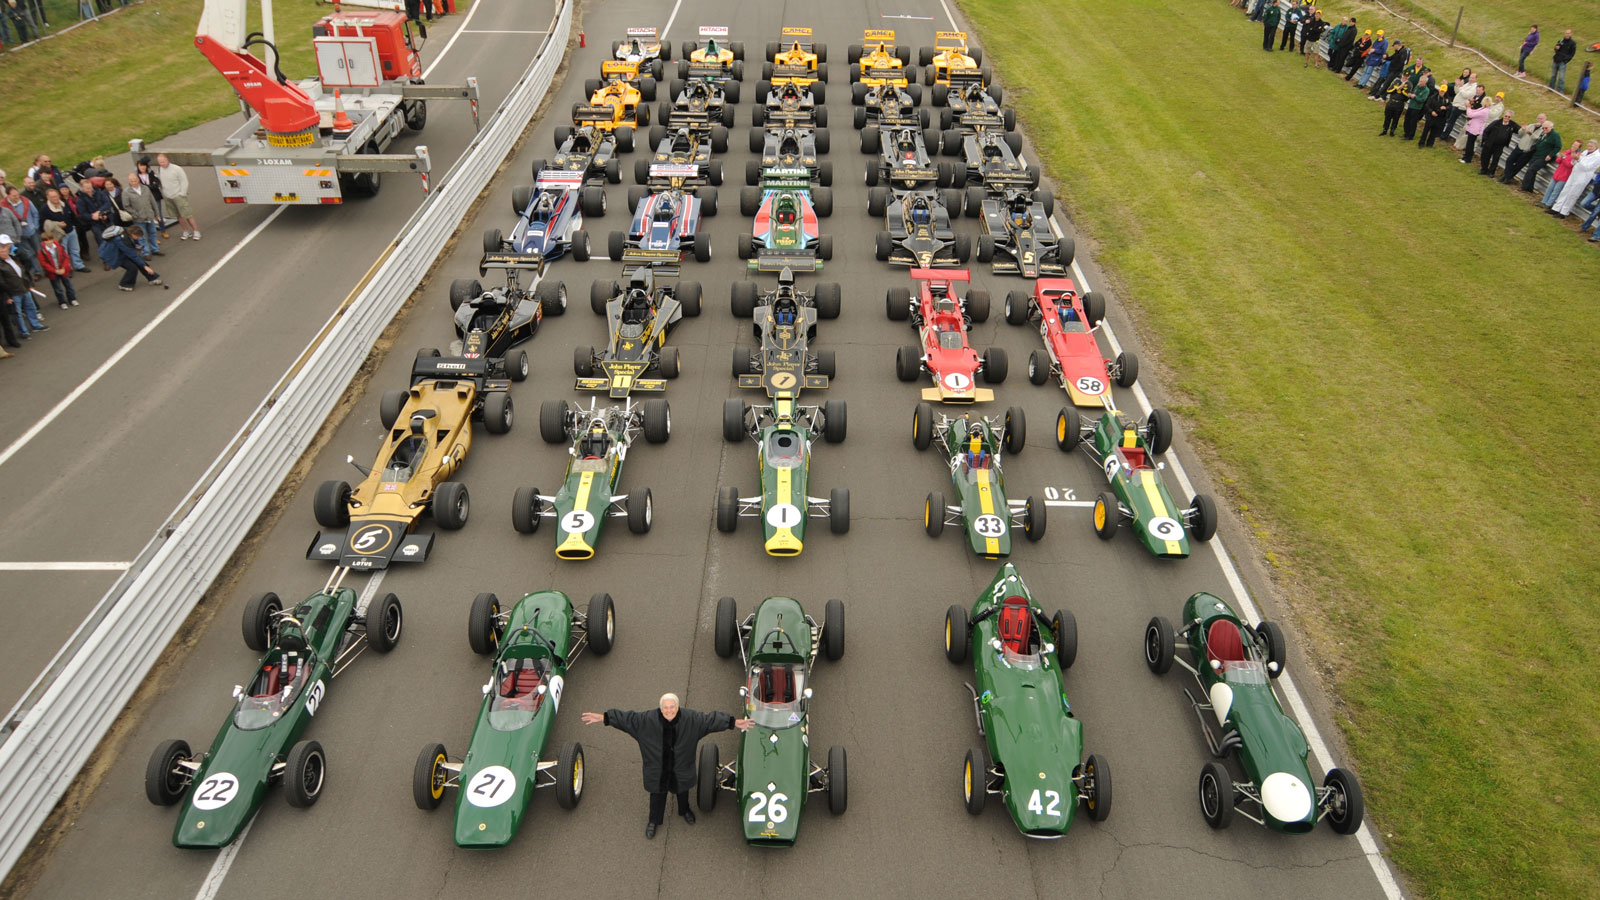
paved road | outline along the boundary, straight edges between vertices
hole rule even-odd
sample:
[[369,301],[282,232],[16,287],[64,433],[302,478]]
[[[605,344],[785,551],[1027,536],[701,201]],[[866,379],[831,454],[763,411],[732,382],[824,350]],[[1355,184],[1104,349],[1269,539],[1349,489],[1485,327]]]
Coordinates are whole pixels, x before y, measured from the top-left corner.
[[[534,375],[515,390],[519,423],[509,436],[483,438],[461,474],[473,493],[473,519],[464,531],[441,534],[427,565],[396,570],[382,581],[406,603],[406,636],[392,656],[360,659],[324,704],[312,733],[330,752],[331,779],[318,806],[299,812],[273,795],[226,868],[215,854],[179,852],[167,843],[173,815],[144,801],[140,777],[150,747],[168,735],[205,742],[230,708],[229,689],[253,664],[235,624],[248,592],[269,588],[296,597],[319,587],[327,570],[301,558],[311,531],[310,488],[324,478],[347,477],[344,454],[366,458],[378,436],[376,392],[404,382],[414,347],[449,343],[444,286],[474,269],[477,242],[467,239],[434,277],[432,302],[421,305],[356,411],[343,423],[211,628],[201,635],[170,689],[147,708],[101,788],[68,832],[33,895],[185,897],[212,876],[216,897],[262,897],[309,884],[317,894],[362,897],[498,894],[526,890],[587,896],[789,895],[800,889],[823,896],[1150,897],[1189,889],[1240,897],[1375,898],[1384,896],[1356,841],[1324,830],[1293,840],[1241,822],[1222,834],[1207,829],[1194,803],[1194,782],[1207,756],[1175,676],[1159,682],[1143,668],[1138,636],[1151,613],[1173,616],[1191,591],[1228,592],[1226,578],[1209,550],[1179,563],[1153,560],[1127,536],[1107,544],[1094,538],[1085,508],[1055,508],[1042,543],[1019,542],[1014,559],[1044,605],[1076,612],[1082,647],[1066,682],[1089,746],[1116,769],[1115,812],[1100,826],[1083,821],[1061,842],[1026,841],[999,809],[971,818],[961,808],[960,760],[978,739],[962,681],[970,675],[942,659],[941,616],[950,602],[970,603],[996,566],[972,558],[951,534],[936,542],[921,533],[922,496],[949,483],[939,459],[910,448],[908,420],[918,391],[893,379],[892,356],[910,330],[883,317],[883,290],[907,278],[870,257],[872,232],[845,90],[830,93],[836,172],[836,213],[827,225],[841,250],[824,277],[845,284],[845,314],[822,327],[819,341],[839,354],[835,396],[850,402],[851,434],[842,446],[819,445],[811,475],[817,487],[850,486],[854,518],[849,536],[815,535],[800,559],[769,559],[751,529],[724,536],[712,524],[716,486],[756,484],[754,448],[722,443],[719,405],[732,392],[727,348],[750,338],[725,305],[729,283],[747,277],[735,254],[737,183],[723,187],[722,215],[709,221],[717,256],[684,272],[706,285],[706,313],[675,331],[685,374],[669,388],[675,431],[670,444],[639,448],[624,485],[654,489],[656,525],[647,537],[612,528],[591,563],[558,563],[549,533],[521,537],[509,527],[510,496],[517,485],[556,485],[563,455],[539,441],[534,419],[541,399],[572,396],[571,347],[603,340],[603,324],[581,304],[592,279],[615,277],[616,264],[560,262],[558,270],[579,302],[532,344]],[[583,740],[588,755],[585,799],[570,813],[542,795],[512,848],[471,855],[451,845],[448,809],[423,814],[410,801],[410,769],[421,744],[437,740],[462,753],[475,717],[483,669],[463,638],[468,600],[483,589],[507,598],[553,586],[581,599],[601,589],[616,597],[620,642],[611,656],[579,659],[564,697],[571,710],[650,706],[662,690],[677,690],[692,708],[735,710],[738,669],[711,651],[715,598],[733,594],[746,610],[766,594],[792,594],[816,612],[830,596],[846,602],[849,640],[843,661],[818,664],[811,743],[849,748],[851,808],[840,818],[812,805],[798,847],[781,853],[747,850],[726,804],[691,828],[673,818],[653,843],[640,836],[645,810],[632,741],[564,714],[553,740]],[[815,25],[842,77],[844,49],[866,27],[894,26],[915,47],[946,21],[939,0],[907,0],[900,6],[827,0],[815,8],[684,0],[668,37],[684,39],[700,24],[726,24],[755,51],[785,23]],[[1027,384],[1021,364],[1038,338],[995,315],[975,329],[974,344],[1004,346],[1015,367],[999,402],[1023,406],[1032,422],[1027,451],[1006,462],[1014,491],[1039,494],[1049,485],[1092,496],[1098,474],[1082,456],[1062,457],[1048,438],[1060,391]],[[664,7],[641,0],[612,0],[587,8],[584,26],[591,39],[552,109],[565,110],[613,37],[630,24],[664,24]],[[548,156],[550,119],[493,192],[504,197],[534,156]],[[624,188],[615,187],[596,237],[625,221]],[[509,224],[504,202],[495,199],[465,231]],[[977,270],[973,281],[998,297],[1022,282]],[[743,172],[748,100],[726,169]],[[1132,331],[1113,297],[1111,319],[1125,337]],[[725,760],[737,744],[718,736]]]
[[[289,207],[109,372],[0,467],[0,603],[9,625],[0,636],[0,709],[10,708],[120,572],[7,570],[14,563],[128,562],[143,547],[365,272],[423,198],[419,179],[390,176],[380,196],[334,208]],[[157,264],[172,290],[144,286],[124,295],[98,270],[80,280],[83,305],[70,311],[44,310],[53,327],[8,362],[0,400],[6,447],[43,417],[273,212],[266,208],[222,205],[210,168],[190,171],[203,240],[199,245],[180,242],[175,228]],[[440,53],[466,17],[450,17],[422,50],[431,81],[460,83],[467,75],[478,75],[485,119],[521,73],[543,35],[489,32],[545,29],[554,3],[486,0],[447,56]],[[440,177],[474,135],[466,103],[433,103],[425,137]],[[162,142],[174,146],[215,146],[238,126],[231,117]],[[407,134],[396,147],[402,153],[420,139]],[[227,90],[219,76],[212,88]]]

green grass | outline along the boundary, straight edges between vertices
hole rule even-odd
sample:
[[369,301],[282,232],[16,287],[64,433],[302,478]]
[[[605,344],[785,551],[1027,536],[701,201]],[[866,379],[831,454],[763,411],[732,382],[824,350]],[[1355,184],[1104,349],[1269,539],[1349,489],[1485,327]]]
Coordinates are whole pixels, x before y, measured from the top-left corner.
[[[1368,793],[1372,821],[1419,897],[1594,897],[1600,864],[1599,692],[1594,688],[1600,560],[1586,545],[1596,530],[1597,393],[1588,382],[1600,333],[1591,301],[1600,254],[1514,193],[1461,167],[1450,153],[1377,136],[1382,110],[1336,78],[1303,69],[1291,54],[1260,51],[1260,30],[1227,4],[1153,0],[962,0],[1068,207],[1158,354],[1189,431],[1247,517],[1341,710],[1340,724]],[[1152,53],[1151,36],[1178,53]]]
[[[1528,72],[1543,81],[1549,78],[1555,46],[1568,27],[1572,29],[1580,50],[1568,68],[1568,88],[1574,87],[1576,74],[1586,60],[1594,60],[1597,55],[1585,52],[1585,46],[1600,40],[1600,4],[1567,0],[1384,0],[1392,8],[1405,11],[1430,25],[1432,30],[1448,38],[1455,27],[1458,10],[1461,14],[1457,43],[1471,45],[1508,66],[1514,67],[1520,52],[1520,46],[1531,25],[1540,25],[1541,41],[1528,60]],[[1369,11],[1380,12],[1377,7],[1364,4]]]

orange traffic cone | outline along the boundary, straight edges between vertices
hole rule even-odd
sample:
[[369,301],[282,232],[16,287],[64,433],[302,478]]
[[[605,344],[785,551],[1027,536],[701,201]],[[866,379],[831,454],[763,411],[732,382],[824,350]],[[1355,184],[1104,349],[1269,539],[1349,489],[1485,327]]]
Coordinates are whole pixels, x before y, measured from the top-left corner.
[[348,116],[344,108],[339,89],[334,89],[335,109],[333,124],[333,130],[337,133],[348,133],[354,130],[355,124]]

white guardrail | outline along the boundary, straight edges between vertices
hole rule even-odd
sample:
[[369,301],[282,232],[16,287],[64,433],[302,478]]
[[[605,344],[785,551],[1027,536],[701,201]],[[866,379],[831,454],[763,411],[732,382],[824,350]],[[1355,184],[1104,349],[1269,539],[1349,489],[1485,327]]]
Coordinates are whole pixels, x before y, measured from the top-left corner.
[[[382,332],[416,288],[540,106],[566,53],[574,0],[561,0],[550,30],[536,57],[483,130],[400,231],[357,292],[332,318],[117,584],[110,590],[0,727],[0,877],[4,879],[186,619],[287,477],[351,382]],[[102,678],[87,677],[92,667],[111,655],[133,669],[111,686]]]

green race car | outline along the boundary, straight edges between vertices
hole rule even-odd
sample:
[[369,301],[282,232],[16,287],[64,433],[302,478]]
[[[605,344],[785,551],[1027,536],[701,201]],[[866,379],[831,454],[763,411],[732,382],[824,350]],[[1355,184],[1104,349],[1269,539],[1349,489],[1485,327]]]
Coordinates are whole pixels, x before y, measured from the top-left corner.
[[1002,451],[1020,453],[1025,443],[1025,416],[1019,407],[1008,408],[1003,419],[966,414],[954,418],[934,413],[931,403],[921,402],[916,407],[913,420],[913,442],[916,449],[925,450],[936,440],[947,461],[960,504],[947,507],[943,491],[930,491],[924,505],[924,526],[929,536],[938,537],[946,525],[963,525],[973,552],[986,559],[1004,558],[1010,555],[1013,529],[1020,526],[1030,541],[1042,539],[1046,525],[1046,507],[1031,496],[1024,500],[1007,500],[1001,463]]
[[1082,760],[1082,725],[1075,717],[1060,680],[1075,658],[1078,640],[1074,616],[1061,609],[1047,620],[1014,566],[1007,562],[969,610],[959,604],[949,607],[945,621],[945,652],[950,661],[959,664],[972,657],[976,683],[966,685],[974,703],[979,733],[986,741],[968,752],[964,766],[964,795],[968,812],[981,814],[989,794],[1000,795],[1018,829],[1027,837],[1053,839],[1067,834],[1080,801],[1093,821],[1105,821],[1112,803],[1111,771],[1104,760],[1093,754]]
[[733,533],[741,516],[762,518],[765,550],[772,556],[797,556],[803,549],[808,519],[813,515],[828,516],[833,534],[847,533],[849,526],[849,489],[833,488],[828,499],[807,495],[811,447],[819,432],[832,444],[844,440],[846,432],[846,406],[843,400],[829,400],[822,406],[800,406],[792,399],[780,399],[767,406],[752,406],[737,397],[724,402],[723,431],[726,442],[738,442],[748,437],[758,442],[761,473],[761,495],[742,497],[734,487],[719,488],[717,503],[717,528],[724,533]]
[[[1163,617],[1152,617],[1144,633],[1144,653],[1148,667],[1158,675],[1168,672],[1175,660],[1194,676],[1200,696],[1184,691],[1198,717],[1209,748],[1217,759],[1204,766],[1197,789],[1202,813],[1212,828],[1226,828],[1235,812],[1273,830],[1293,834],[1310,832],[1324,818],[1337,834],[1353,834],[1361,827],[1364,811],[1363,793],[1354,774],[1338,767],[1328,770],[1317,789],[1308,766],[1308,744],[1300,726],[1286,715],[1272,683],[1284,670],[1288,649],[1282,631],[1269,620],[1250,627],[1221,598],[1202,592],[1191,595],[1182,609],[1182,629],[1175,634],[1171,623]],[[1236,782],[1224,761],[1234,755],[1245,777]],[[1181,638],[1189,659],[1176,655],[1176,641]]]
[[541,405],[540,431],[547,443],[570,443],[568,464],[562,488],[553,496],[541,495],[536,487],[519,488],[514,496],[512,516],[515,529],[527,535],[536,532],[543,517],[556,518],[558,525],[556,555],[563,559],[592,559],[606,518],[625,517],[633,534],[648,533],[654,517],[650,490],[623,494],[617,491],[624,461],[631,446],[641,433],[649,443],[663,443],[670,437],[670,409],[666,400],[654,399],[637,404],[627,399],[623,405],[597,409],[593,399],[587,409],[559,400],[549,400]]
[[741,735],[737,760],[721,766],[716,745],[707,743],[700,748],[697,799],[702,812],[713,811],[719,790],[734,790],[740,797],[740,815],[746,841],[753,845],[786,847],[794,845],[807,794],[827,791],[830,812],[842,814],[847,806],[846,752],[842,746],[830,746],[826,769],[811,759],[809,748],[809,706],[813,693],[808,681],[819,650],[832,662],[841,658],[844,651],[844,609],[841,600],[828,600],[822,625],[807,615],[795,599],[770,596],[741,622],[733,597],[720,598],[715,619],[715,650],[724,659],[732,656],[737,646],[748,682],[740,691],[754,725]]
[[563,744],[555,760],[542,760],[559,707],[568,668],[587,646],[602,656],[610,651],[615,635],[614,603],[608,593],[592,595],[586,613],[577,613],[565,593],[548,590],[527,594],[507,613],[492,592],[477,595],[468,612],[468,639],[473,652],[494,656],[490,679],[482,688],[484,697],[465,759],[451,761],[443,744],[427,744],[420,753],[413,772],[413,797],[420,810],[437,809],[447,788],[457,788],[454,836],[456,845],[464,848],[503,847],[514,838],[535,788],[555,786],[558,805],[569,810],[580,802],[584,780],[584,750],[578,742]]
[[1092,425],[1081,425],[1077,408],[1068,406],[1058,413],[1056,439],[1063,453],[1081,445],[1109,481],[1110,492],[1099,492],[1092,511],[1095,533],[1105,541],[1114,537],[1124,518],[1133,521],[1140,542],[1156,556],[1164,558],[1186,558],[1191,552],[1190,539],[1207,542],[1216,534],[1217,511],[1211,496],[1197,493],[1187,508],[1180,509],[1174,502],[1160,473],[1166,464],[1153,460],[1170,447],[1173,431],[1171,417],[1164,409],[1154,408],[1144,422],[1136,424],[1125,418],[1119,410],[1109,409]]
[[318,800],[326,779],[326,756],[317,740],[298,740],[321,707],[329,684],[367,645],[385,654],[397,644],[402,628],[401,604],[392,592],[371,601],[366,611],[358,611],[358,593],[340,584],[347,569],[339,569],[324,589],[287,611],[275,593],[256,594],[244,607],[243,632],[247,648],[265,653],[250,680],[233,688],[234,707],[207,752],[196,757],[184,740],[167,740],[158,745],[147,765],[145,780],[146,797],[157,806],[184,804],[172,837],[178,848],[217,849],[232,843],[250,822],[271,783],[281,780],[290,806],[308,807]]

